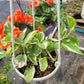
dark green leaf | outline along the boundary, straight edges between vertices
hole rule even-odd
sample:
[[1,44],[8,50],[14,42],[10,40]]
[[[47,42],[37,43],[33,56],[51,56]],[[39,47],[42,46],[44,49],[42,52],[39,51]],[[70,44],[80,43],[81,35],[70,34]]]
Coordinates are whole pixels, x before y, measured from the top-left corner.
[[31,54],[29,55],[28,56],[29,60],[36,65],[37,65],[37,60],[36,59],[37,57],[35,55]]

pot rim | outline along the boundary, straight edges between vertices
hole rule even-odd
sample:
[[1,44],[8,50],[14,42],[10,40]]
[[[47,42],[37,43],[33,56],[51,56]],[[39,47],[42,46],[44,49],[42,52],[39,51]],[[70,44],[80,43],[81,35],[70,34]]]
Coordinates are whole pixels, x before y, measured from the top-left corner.
[[[31,80],[36,81],[41,81],[46,80],[51,77],[56,73],[59,68],[61,64],[57,61],[55,63],[56,68],[49,74],[46,76],[38,78],[34,78]],[[14,63],[14,58],[12,56],[12,63],[14,68],[16,72],[20,77],[24,78],[24,75],[21,73],[20,72],[16,67],[16,65]]]

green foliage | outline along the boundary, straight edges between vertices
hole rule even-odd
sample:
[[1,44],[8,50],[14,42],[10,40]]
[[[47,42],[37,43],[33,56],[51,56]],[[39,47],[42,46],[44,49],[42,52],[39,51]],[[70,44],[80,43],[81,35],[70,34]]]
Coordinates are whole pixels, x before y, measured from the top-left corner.
[[18,67],[20,68],[26,65],[27,65],[27,56],[25,55],[19,55],[15,58],[17,59],[15,60]]
[[4,31],[3,31],[5,35],[6,35],[11,32],[11,24],[8,22],[6,22],[4,26]]
[[1,73],[0,75],[0,84],[12,84],[14,83],[10,82],[9,77],[7,75],[6,78],[2,77]]
[[33,78],[35,73],[35,68],[36,67],[32,66],[29,68],[27,67],[25,71],[24,76],[25,81],[29,83]]
[[45,56],[44,58],[40,58],[39,61],[40,69],[41,71],[45,71],[48,66],[47,58]]

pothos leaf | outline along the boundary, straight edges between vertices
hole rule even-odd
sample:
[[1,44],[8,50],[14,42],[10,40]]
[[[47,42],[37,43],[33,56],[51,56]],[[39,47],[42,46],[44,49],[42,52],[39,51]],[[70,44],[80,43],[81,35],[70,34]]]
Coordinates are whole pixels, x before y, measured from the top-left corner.
[[29,68],[27,67],[24,74],[24,78],[27,83],[28,83],[33,79],[35,72],[35,68],[36,67],[32,66]]
[[15,58],[16,64],[19,68],[20,68],[26,65],[27,65],[27,56],[25,55],[19,55]]
[[40,69],[41,71],[45,71],[48,65],[47,58],[45,57],[41,58],[39,61]]

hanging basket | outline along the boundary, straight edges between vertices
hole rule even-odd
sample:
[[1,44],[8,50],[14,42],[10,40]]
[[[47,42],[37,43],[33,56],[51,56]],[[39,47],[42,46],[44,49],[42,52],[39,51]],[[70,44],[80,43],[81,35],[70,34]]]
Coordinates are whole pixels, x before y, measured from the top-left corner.
[[[31,81],[36,82],[42,81],[41,82],[50,78],[54,77],[60,66],[60,64],[57,60],[55,63],[55,69],[49,74],[43,77],[37,78],[32,78],[34,79]],[[24,79],[24,75],[19,71],[16,65],[14,58],[12,56],[12,63],[14,68],[16,72],[20,77]],[[55,51],[56,55],[57,53],[56,52],[58,51]]]
[[[43,81],[48,79],[49,78],[53,77],[56,73],[60,66],[61,62],[60,49],[60,13],[61,12],[57,12],[58,16],[58,27],[59,37],[59,41],[58,39],[59,43],[58,54],[57,52],[58,56],[58,60],[55,62],[54,66],[55,64],[55,69],[50,73],[47,75],[43,77],[37,78],[33,78],[33,81]],[[14,42],[13,29],[11,28],[12,32],[12,43],[13,51],[13,55],[12,60],[13,66],[15,70],[20,77],[24,78],[24,75],[19,71],[15,62],[16,62],[15,60],[15,56],[14,52],[15,54],[14,47]],[[48,36],[50,38],[52,38],[57,28],[56,26],[55,28],[55,24],[50,25],[53,27],[51,31],[53,32],[48,35],[45,36]],[[12,1],[10,0],[11,16],[11,26],[12,28],[13,26],[13,20],[12,7],[11,8],[12,4]],[[33,8],[32,12],[33,16],[32,14],[33,18],[33,30],[35,30],[35,26],[34,15],[34,6],[33,5],[35,4],[32,4],[32,8]],[[58,11],[60,11],[60,4],[59,0],[57,1],[58,5],[57,4]],[[55,40],[54,41],[51,39],[53,43]],[[32,1],[33,3],[33,0]],[[49,25],[49,27],[50,27],[50,26]],[[50,30],[49,29],[49,31],[50,31]],[[48,32],[48,31],[47,30],[47,32]],[[46,33],[45,32],[45,34],[46,34]],[[44,36],[44,38],[45,38],[45,37]],[[27,39],[26,38],[26,40],[27,40]],[[49,40],[49,39],[48,38],[48,40]],[[46,45],[46,44],[45,43],[45,45]],[[55,51],[55,53],[56,53],[56,52]],[[46,56],[46,58],[47,58],[47,57]]]

